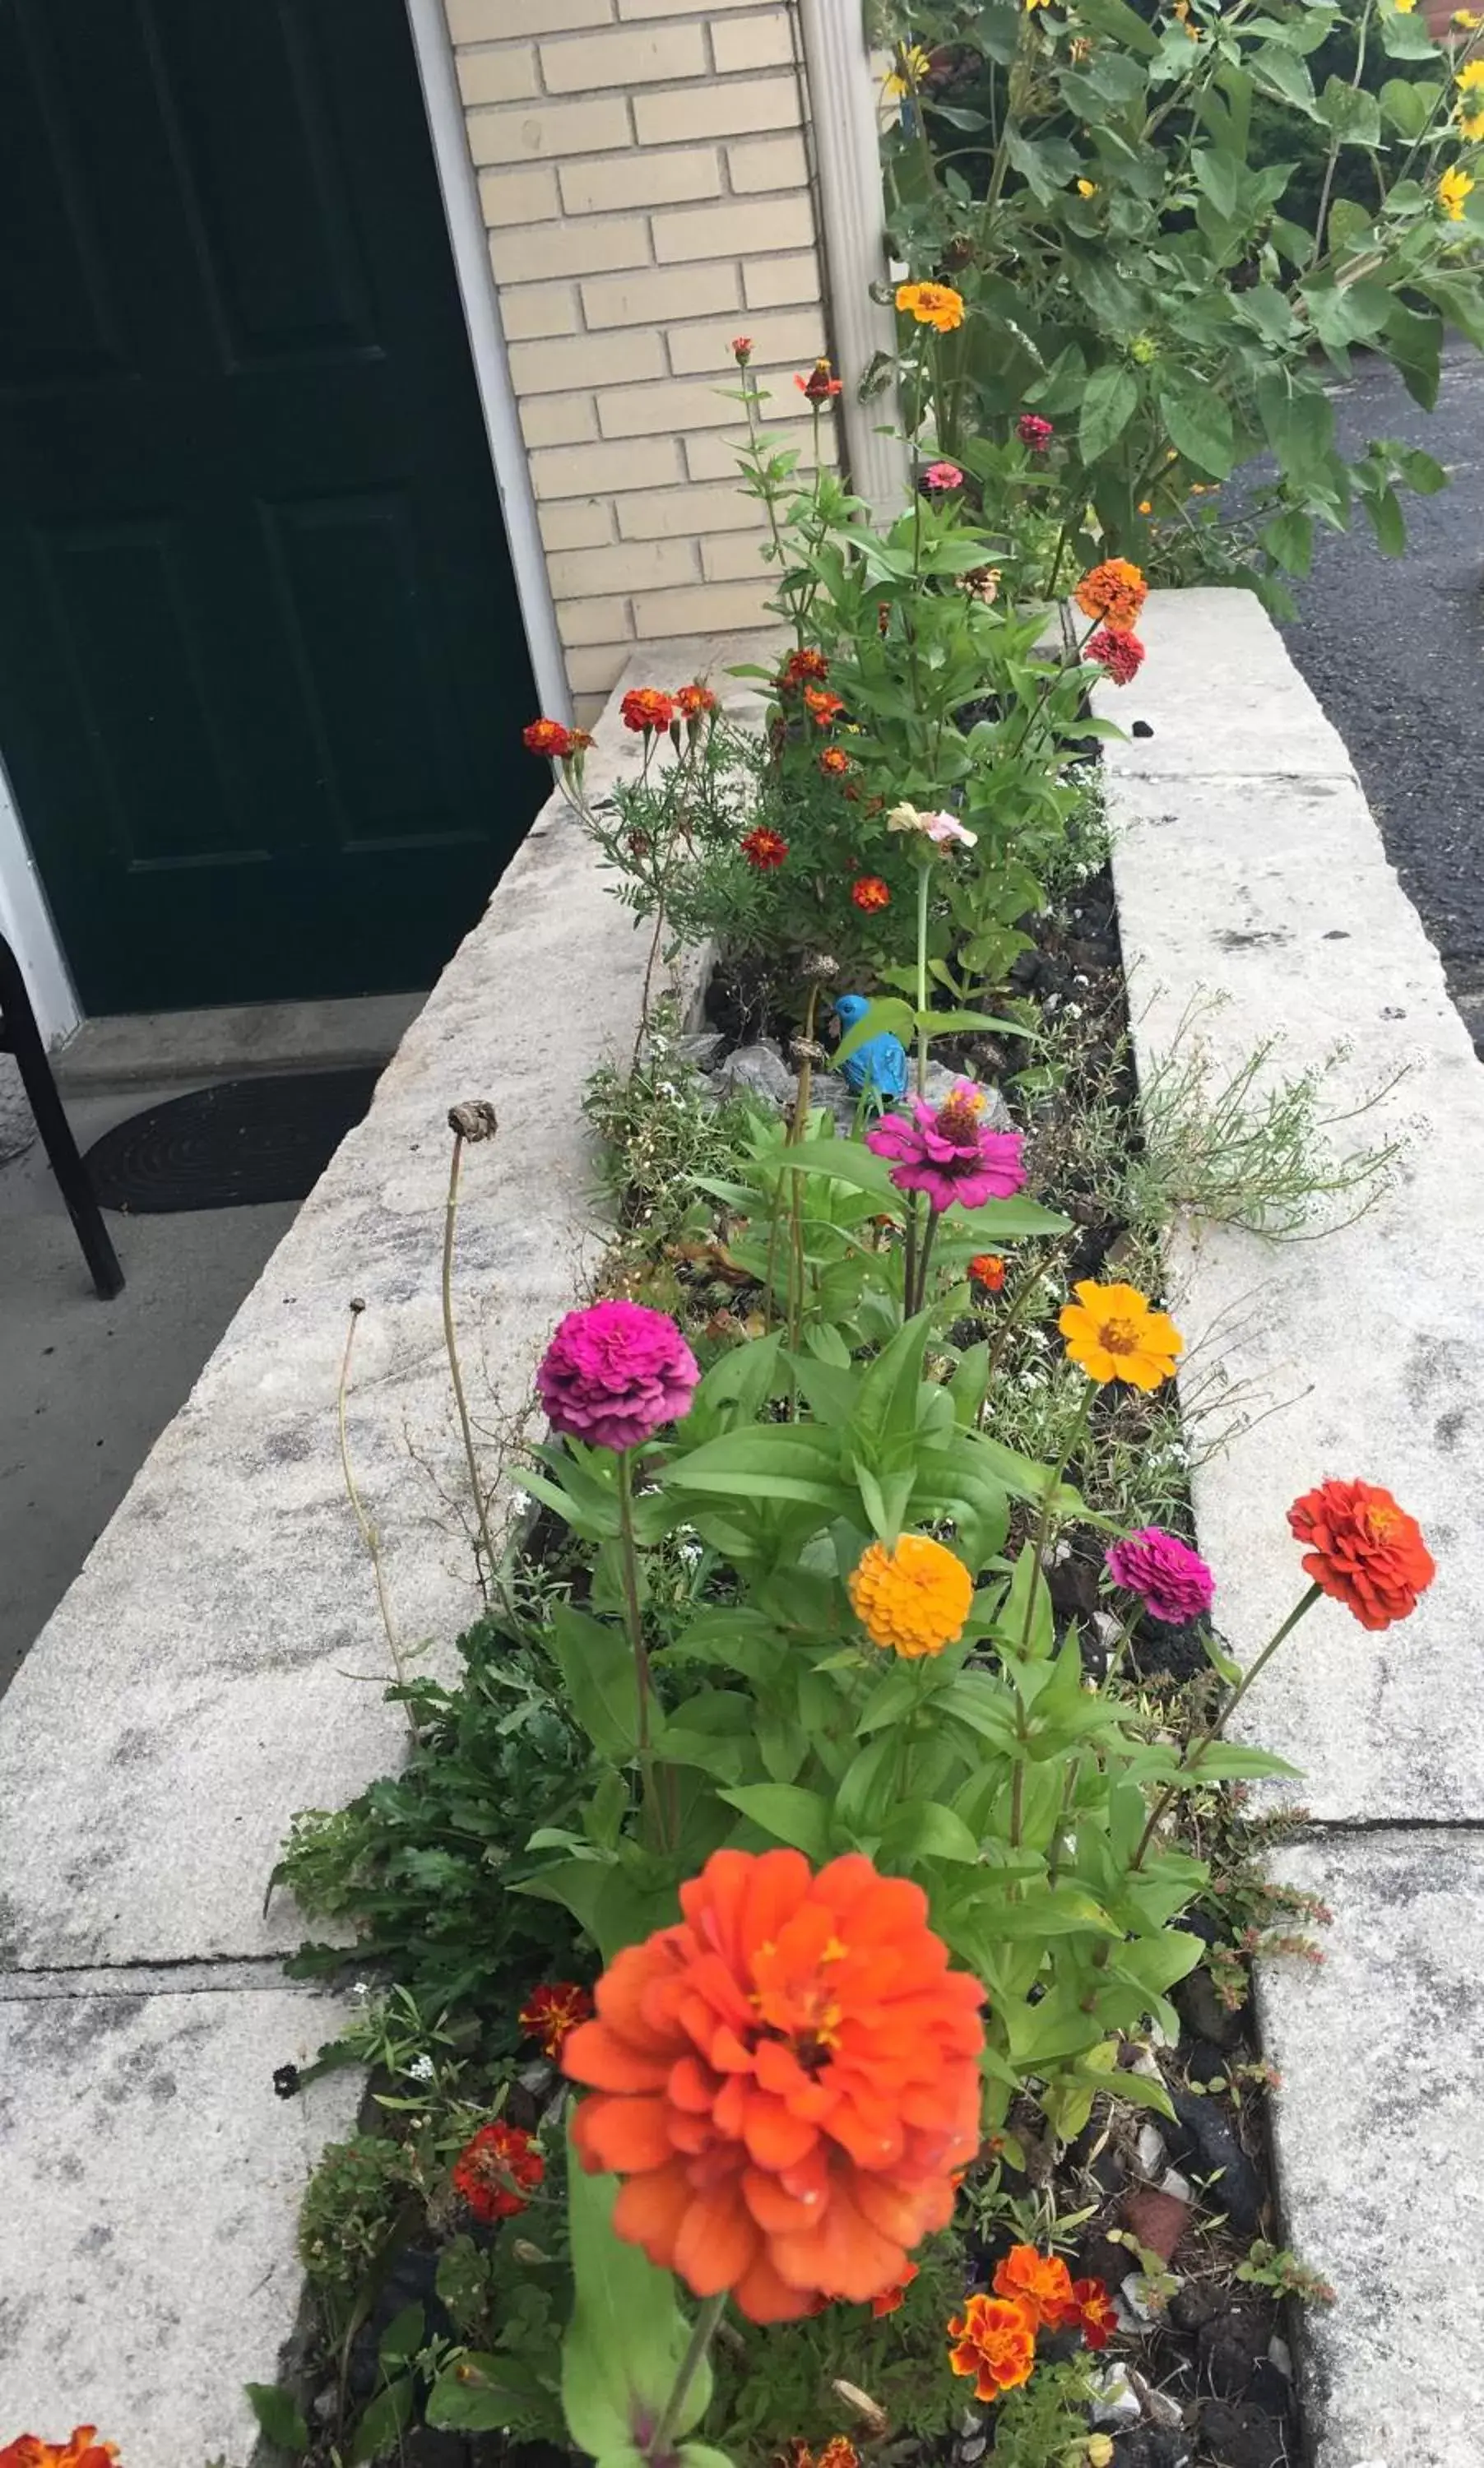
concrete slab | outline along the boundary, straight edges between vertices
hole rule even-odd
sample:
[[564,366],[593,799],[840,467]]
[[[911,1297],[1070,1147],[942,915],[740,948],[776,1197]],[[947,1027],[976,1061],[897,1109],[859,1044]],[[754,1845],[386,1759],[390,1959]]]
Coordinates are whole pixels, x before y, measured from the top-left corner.
[[1336,2288],[1335,2307],[1306,2311],[1299,2359],[1314,2468],[1476,2468],[1484,2450],[1478,2397],[1484,2383],[1484,2319],[1478,2304],[1478,2256],[1484,2249],[1484,2089],[1477,2057],[1484,2012],[1477,1950],[1484,1928],[1484,1839],[1423,1830],[1398,1837],[1340,1836],[1287,1851],[1274,1864],[1285,1880],[1318,1894],[1334,1910],[1323,1967],[1266,1965],[1258,1984],[1264,2046],[1284,2076],[1273,2109],[1286,2241]]
[[0,1982],[0,2164],[5,2185],[0,2321],[0,2435],[32,2431],[60,2440],[78,2421],[95,2422],[132,2468],[199,2468],[215,2457],[241,2466],[254,2447],[255,2424],[241,2384],[269,2378],[302,2285],[293,2238],[298,2197],[324,2142],[353,2130],[360,2082],[349,2071],[328,2076],[292,2101],[277,2099],[270,2080],[277,2066],[307,2063],[340,2025],[341,2008],[323,1996],[289,1989],[266,1964],[254,1987],[172,1989],[146,1974],[78,1993],[62,1979],[15,1998]]
[[[1197,1524],[1219,1581],[1218,1616],[1236,1652],[1249,1659],[1306,1582],[1285,1519],[1290,1501],[1328,1475],[1359,1476],[1387,1485],[1423,1520],[1441,1573],[1409,1621],[1371,1636],[1339,1607],[1321,1604],[1253,1691],[1244,1730],[1305,1770],[1294,1795],[1324,1821],[1484,1817],[1484,1667],[1478,1656],[1484,1521],[1475,1472],[1484,1436],[1484,1324],[1473,1304],[1484,1224],[1484,1071],[1448,994],[1440,963],[1384,855],[1378,831],[1347,767],[1310,769],[1328,729],[1294,672],[1284,696],[1268,698],[1271,669],[1288,658],[1273,628],[1245,594],[1154,595],[1141,688],[1155,738],[1114,748],[1109,786],[1121,928],[1142,1072],[1194,1025],[1219,1075],[1281,1029],[1268,1079],[1324,1064],[1326,1111],[1371,1108],[1333,1135],[1336,1150],[1405,1140],[1390,1190],[1365,1216],[1316,1242],[1279,1242],[1203,1224],[1177,1231],[1169,1247],[1171,1278],[1192,1351],[1189,1388],[1220,1352],[1226,1377],[1272,1413],[1195,1475]],[[1249,644],[1251,671],[1230,666],[1226,686],[1267,769],[1226,771],[1233,748],[1216,714],[1208,777],[1150,775],[1139,766],[1186,727],[1188,683],[1208,647]]]
[[1353,774],[1346,746],[1294,667],[1278,633],[1252,594],[1240,588],[1203,588],[1152,593],[1138,629],[1151,656],[1131,687],[1103,690],[1099,706],[1127,729],[1144,720],[1153,733],[1107,749],[1110,771],[1157,778]]
[[57,1083],[66,1090],[153,1081],[238,1076],[257,1071],[327,1069],[377,1064],[388,1061],[426,997],[420,992],[344,1000],[228,1006],[171,1013],[98,1017],[85,1021],[53,1061]]
[[[41,1145],[0,1170],[0,1563],[6,1574],[0,1600],[0,1694],[77,1572],[159,1433],[183,1403],[201,1367],[296,1211],[293,1203],[153,1217],[107,1217],[126,1274],[125,1291],[108,1304],[97,1298]],[[68,1114],[83,1150],[117,1122],[181,1087],[169,1085],[69,1093]]]

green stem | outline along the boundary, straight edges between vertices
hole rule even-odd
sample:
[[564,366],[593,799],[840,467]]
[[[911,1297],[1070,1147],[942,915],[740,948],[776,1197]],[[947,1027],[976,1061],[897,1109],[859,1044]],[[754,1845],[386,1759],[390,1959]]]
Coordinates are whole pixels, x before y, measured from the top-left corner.
[[1324,1591],[1318,1583],[1312,1583],[1195,1743],[1187,1747],[1176,1779],[1166,1786],[1152,1809],[1131,1864],[1134,1871],[1140,1869],[1154,1834],[1182,1782],[1196,1773],[1199,1762],[1274,1654]]
[[442,1312],[446,1353],[478,1526],[480,1549],[476,1554],[481,1590],[488,1602],[495,1559],[456,1341],[452,1298],[452,1264],[464,1136],[455,1131],[445,1209],[442,1268]]
[[689,2391],[706,2356],[727,2304],[727,2290],[703,2300],[697,2313],[670,2394],[648,2442],[643,2445],[644,2456],[652,2468],[664,2468],[672,2454],[675,2431]]
[[925,1101],[929,1040],[927,1022],[928,1000],[927,948],[931,872],[931,859],[920,857],[917,926],[917,1012],[916,1070],[918,1098]]
[[920,1251],[917,1271],[917,1289],[912,1307],[913,1314],[925,1307],[928,1288],[929,1266],[939,1220],[939,1212],[933,1209],[930,1204]]
[[1034,1565],[1031,1581],[1028,1587],[1024,1619],[1018,1652],[1022,1658],[1028,1654],[1033,1626],[1036,1601],[1036,1577],[1039,1573],[1054,1520],[1055,1501],[1063,1473],[1087,1427],[1094,1392],[1093,1383],[1087,1380],[1080,1405],[1047,1486],[1034,1545]]
[[634,1663],[636,1693],[636,1745],[642,1778],[645,1811],[662,1848],[667,1846],[668,1829],[658,1789],[651,1746],[651,1714],[652,1678],[645,1637],[639,1581],[639,1562],[633,1522],[632,1452],[626,1449],[618,1452],[618,1496],[622,1583],[626,1625]]

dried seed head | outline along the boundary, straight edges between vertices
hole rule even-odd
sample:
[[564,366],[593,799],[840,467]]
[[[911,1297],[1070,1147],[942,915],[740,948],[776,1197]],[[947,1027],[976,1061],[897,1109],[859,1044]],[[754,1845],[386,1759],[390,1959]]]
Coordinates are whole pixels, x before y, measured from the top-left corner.
[[447,1117],[450,1131],[467,1142],[473,1143],[492,1137],[498,1129],[495,1108],[490,1101],[479,1099],[452,1107]]
[[838,2379],[832,2384],[833,2390],[843,2403],[861,2418],[873,2435],[882,2436],[889,2431],[890,2421],[886,2411],[869,2395],[846,2380]]

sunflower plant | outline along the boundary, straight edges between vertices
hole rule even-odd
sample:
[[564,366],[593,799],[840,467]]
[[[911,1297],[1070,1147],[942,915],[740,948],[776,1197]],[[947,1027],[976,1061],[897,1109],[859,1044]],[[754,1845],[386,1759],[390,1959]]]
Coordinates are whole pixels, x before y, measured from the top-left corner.
[[[893,240],[918,279],[898,288],[908,416],[922,434],[970,471],[991,517],[1039,560],[1042,587],[1053,595],[1100,545],[1178,582],[1199,574],[1252,580],[1280,611],[1289,605],[1277,576],[1307,573],[1316,522],[1342,529],[1362,505],[1385,552],[1405,546],[1402,491],[1435,491],[1446,480],[1433,457],[1388,440],[1349,460],[1338,450],[1327,385],[1360,347],[1388,357],[1425,408],[1435,401],[1446,328],[1484,348],[1484,64],[1480,33],[1461,11],[1441,43],[1397,0],[1368,0],[1346,21],[1330,0],[1278,0],[1259,12],[1215,0],[1174,0],[1169,9],[1111,0],[963,8],[954,0],[886,0],[901,100],[883,142]],[[1320,171],[1310,220],[1292,219],[1289,193],[1297,155],[1317,149]],[[1272,456],[1278,472],[1227,506],[1221,486],[1260,456]],[[1348,23],[1350,62],[1315,80],[1314,55],[1332,57]],[[1297,142],[1283,159],[1285,123]]]

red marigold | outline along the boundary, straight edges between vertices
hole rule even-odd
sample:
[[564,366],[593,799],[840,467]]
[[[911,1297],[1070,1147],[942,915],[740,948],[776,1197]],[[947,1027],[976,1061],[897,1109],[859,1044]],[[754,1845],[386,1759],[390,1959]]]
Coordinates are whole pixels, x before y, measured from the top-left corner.
[[1015,2301],[975,2293],[967,2299],[963,2315],[948,2322],[949,2365],[954,2374],[974,2378],[974,2396],[982,2403],[993,2402],[1001,2393],[1029,2380],[1035,2365],[1035,2322],[1024,2307]]
[[827,775],[839,776],[844,774],[850,769],[850,758],[843,748],[836,746],[829,746],[822,751],[818,758],[819,769]]
[[567,759],[574,749],[574,734],[561,722],[543,717],[526,725],[522,731],[522,741],[527,749],[537,755],[559,760]]
[[1116,685],[1123,686],[1132,681],[1147,655],[1144,647],[1133,631],[1116,631],[1103,626],[1090,636],[1084,648],[1084,657],[1103,666]]
[[530,2207],[517,2188],[533,2189],[542,2182],[545,2173],[545,2159],[530,2135],[498,2119],[478,2130],[461,2153],[452,2169],[452,2184],[480,2221],[491,2222],[516,2215]]
[[790,653],[781,673],[780,682],[790,685],[802,684],[809,680],[824,680],[829,674],[829,663],[823,653],[812,648],[801,648]]
[[113,2442],[98,2442],[96,2427],[89,2425],[75,2428],[67,2443],[56,2444],[30,2434],[22,2434],[0,2451],[0,2468],[106,2468],[118,2458],[118,2448]]
[[1294,1538],[1309,1546],[1302,1563],[1305,1571],[1325,1593],[1345,1604],[1367,1630],[1379,1631],[1410,1614],[1437,1572],[1418,1524],[1386,1489],[1358,1481],[1328,1480],[1296,1501],[1288,1513]]
[[625,725],[635,733],[664,732],[670,728],[675,717],[674,699],[668,694],[652,688],[634,688],[625,694],[620,708]]
[[1099,2350],[1106,2346],[1119,2323],[1105,2282],[1098,2277],[1083,2277],[1071,2281],[1071,2292],[1077,2307],[1077,2321],[1084,2343],[1091,2349]]
[[971,1281],[989,1292],[999,1292],[1005,1285],[1007,1272],[1005,1261],[998,1255],[985,1253],[973,1256],[969,1263],[969,1275]]
[[1112,633],[1129,633],[1133,629],[1147,596],[1148,585],[1139,567],[1126,560],[1116,559],[1104,561],[1084,575],[1076,586],[1075,598],[1084,616],[1104,623]]
[[857,879],[853,884],[850,897],[858,909],[869,913],[884,909],[891,902],[891,893],[888,885],[880,877],[868,876]]
[[1058,2329],[1075,2319],[1076,2305],[1067,2265],[1058,2256],[1040,2253],[1033,2245],[1016,2245],[996,2267],[992,2283],[995,2294],[1022,2305],[1036,2328]]
[[537,1985],[517,2016],[519,2023],[526,2035],[537,2041],[549,2057],[559,2058],[566,2037],[577,2024],[589,2019],[595,2010],[592,1996],[586,1988],[569,1981]]
[[829,689],[806,686],[803,697],[805,704],[818,725],[827,726],[844,708],[843,698]]
[[807,377],[795,375],[794,382],[811,403],[817,404],[840,393],[842,389],[842,381],[832,374],[831,359],[821,356]]
[[746,834],[739,845],[748,863],[760,872],[775,870],[783,865],[788,856],[788,844],[781,834],[772,829],[759,826]]
[[721,1850],[680,1891],[683,1921],[619,1954],[597,1986],[598,2019],[574,2030],[562,2054],[565,2072],[594,2091],[576,2110],[572,2138],[583,2166],[622,2176],[613,2227],[701,2297],[729,2290],[743,2316],[758,2322],[802,2319],[819,2295],[867,2302],[902,2281],[910,2250],[951,2217],[955,2172],[972,2156],[977,2137],[981,1985],[949,1966],[947,1948],[928,1927],[926,1896],[909,1881],[882,1878],[861,1854],[839,1857],[814,1875],[799,1852]]
[[906,2291],[918,2274],[918,2265],[909,2262],[897,2285],[879,2294],[872,2301],[872,2314],[879,2319],[894,2314],[902,2303]]
[[686,719],[697,719],[718,708],[718,697],[710,688],[697,681],[684,684],[677,689],[674,698],[678,712]]

